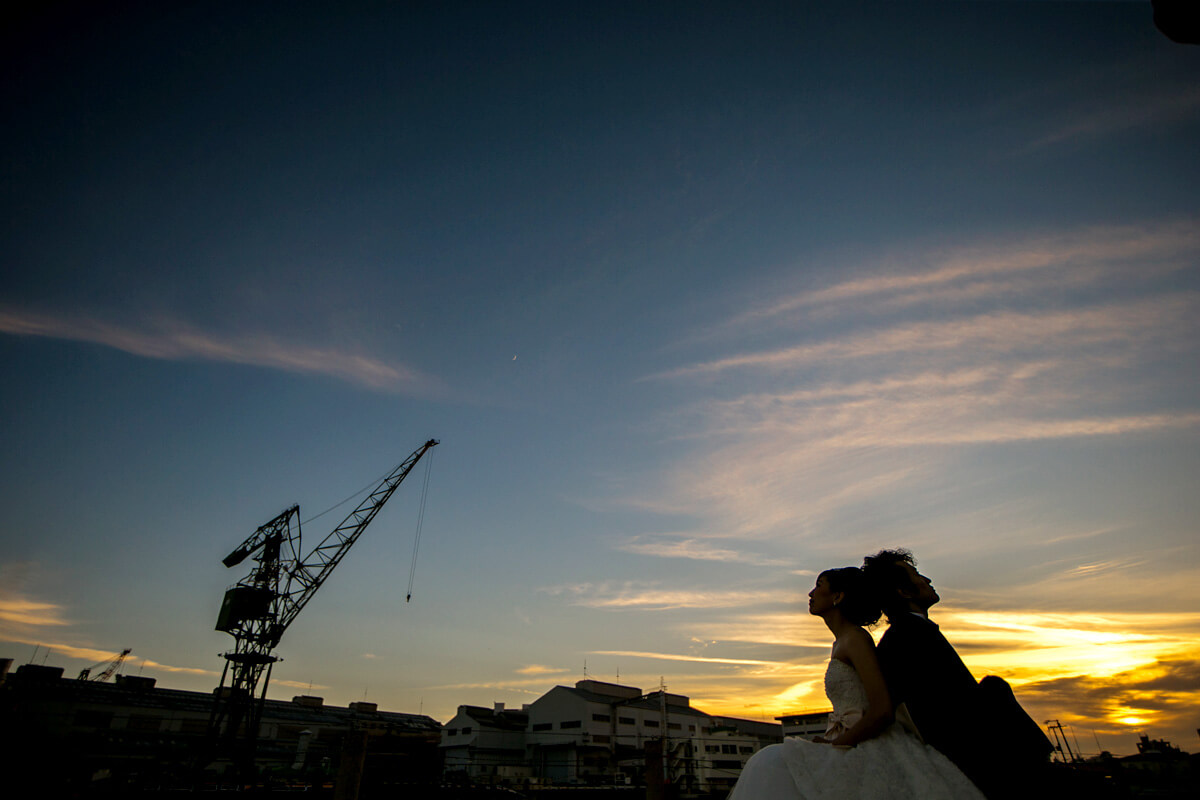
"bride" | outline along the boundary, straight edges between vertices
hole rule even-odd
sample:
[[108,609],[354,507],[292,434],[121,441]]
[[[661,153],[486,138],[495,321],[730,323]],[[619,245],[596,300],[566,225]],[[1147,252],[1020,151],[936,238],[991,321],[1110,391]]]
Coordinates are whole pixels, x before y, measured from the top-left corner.
[[747,762],[728,800],[816,800],[823,798],[874,800],[920,798],[924,800],[983,800],[983,795],[947,758],[896,723],[894,709],[878,663],[873,640],[863,626],[877,622],[882,612],[872,598],[860,568],[848,567],[822,572],[809,595],[809,613],[821,617],[836,638],[825,677],[826,693],[834,708],[826,733],[810,741],[796,737],[762,749]]

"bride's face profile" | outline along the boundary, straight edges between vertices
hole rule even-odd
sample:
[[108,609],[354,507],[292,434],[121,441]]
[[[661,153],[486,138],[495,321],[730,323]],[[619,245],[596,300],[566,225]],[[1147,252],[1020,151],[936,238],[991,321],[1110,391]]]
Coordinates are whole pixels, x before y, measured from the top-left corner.
[[814,587],[809,593],[809,613],[818,616],[822,616],[835,607],[838,593],[833,592],[825,575],[821,574],[818,578]]

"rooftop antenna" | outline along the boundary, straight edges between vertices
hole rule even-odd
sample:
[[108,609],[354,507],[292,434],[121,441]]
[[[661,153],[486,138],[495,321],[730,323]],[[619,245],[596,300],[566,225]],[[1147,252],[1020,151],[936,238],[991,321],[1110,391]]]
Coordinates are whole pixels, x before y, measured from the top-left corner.
[[585,680],[588,679],[587,663],[586,659],[584,659],[583,668],[583,675]]

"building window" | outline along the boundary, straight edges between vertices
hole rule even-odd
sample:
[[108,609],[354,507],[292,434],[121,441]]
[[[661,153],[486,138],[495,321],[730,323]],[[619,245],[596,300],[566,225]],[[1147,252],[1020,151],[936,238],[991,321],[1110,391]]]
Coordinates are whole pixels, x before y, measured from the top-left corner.
[[458,729],[448,729],[448,736],[456,736],[458,733]]
[[463,727],[461,731],[462,735],[467,736],[465,735],[470,735],[472,732],[472,728],[470,727]]
[[559,724],[560,729],[573,729],[582,727],[582,721],[564,721]]
[[736,745],[731,745],[727,744],[721,746],[721,752],[724,754],[737,754],[738,750]]
[[532,730],[536,732],[541,731],[552,730],[552,723],[539,723],[532,726]]
[[668,730],[681,730],[681,725],[678,723],[668,723]]
[[656,728],[660,727],[659,721],[654,720],[645,720],[643,724],[649,728]]
[[133,714],[129,719],[126,725],[126,730],[137,732],[155,732],[159,730],[161,726],[162,718],[155,716],[147,715]]
[[688,727],[688,731],[694,733],[695,733],[696,729],[696,725],[689,725]]
[[706,745],[705,750],[708,753],[720,753],[720,746],[716,745]]
[[180,732],[184,734],[208,734],[208,724],[207,720],[201,719],[183,719],[180,729]]
[[600,744],[606,744],[610,743],[611,739],[610,735],[594,735],[593,738],[594,742]]
[[754,751],[752,747],[748,746],[741,746],[738,751],[742,754],[752,754]]
[[727,769],[740,770],[742,767],[742,763],[737,760],[715,760],[712,762],[714,769]]
[[74,724],[79,727],[109,728],[113,717],[112,712],[108,712],[92,710],[81,710],[75,713]]
[[633,718],[627,717],[618,717],[618,723],[625,725],[635,725],[637,721]]
[[592,714],[592,720],[598,722],[610,722],[612,718],[608,715],[602,714]]

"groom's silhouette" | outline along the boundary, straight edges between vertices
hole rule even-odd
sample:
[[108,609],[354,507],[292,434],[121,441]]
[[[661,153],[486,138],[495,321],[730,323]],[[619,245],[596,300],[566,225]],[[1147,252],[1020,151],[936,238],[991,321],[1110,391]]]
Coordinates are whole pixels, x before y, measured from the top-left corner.
[[895,705],[903,703],[922,738],[953,761],[991,799],[1036,795],[1034,788],[1053,748],[1048,739],[1017,703],[1006,681],[990,675],[978,683],[936,625],[928,619],[928,609],[940,599],[930,580],[916,571],[912,554],[903,550],[885,550],[864,559],[863,569],[877,593],[890,625],[878,644],[879,661]]

